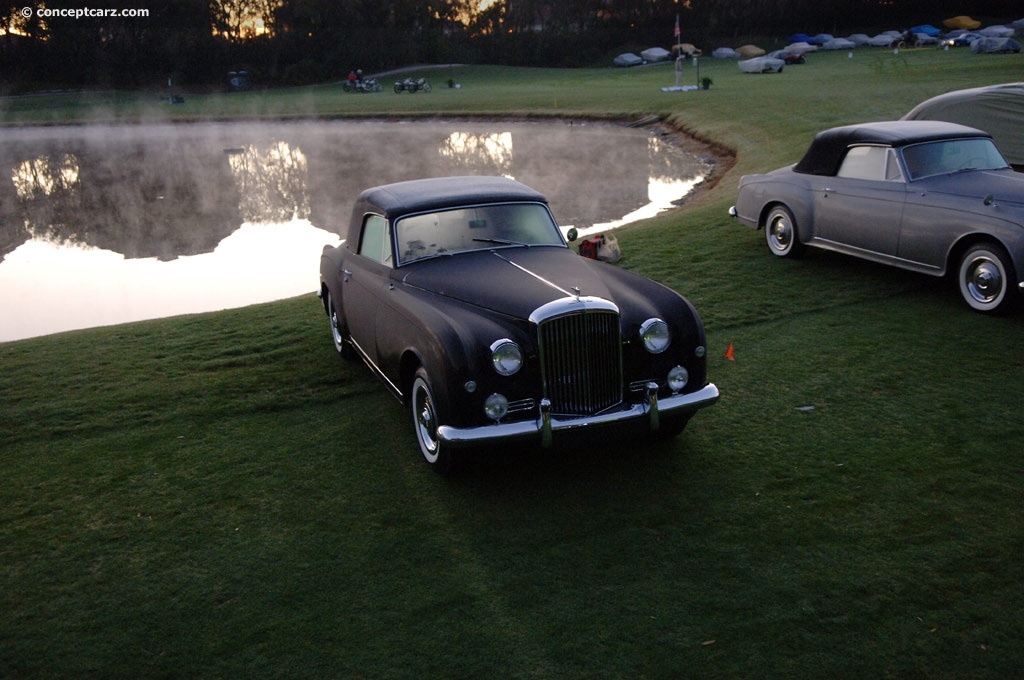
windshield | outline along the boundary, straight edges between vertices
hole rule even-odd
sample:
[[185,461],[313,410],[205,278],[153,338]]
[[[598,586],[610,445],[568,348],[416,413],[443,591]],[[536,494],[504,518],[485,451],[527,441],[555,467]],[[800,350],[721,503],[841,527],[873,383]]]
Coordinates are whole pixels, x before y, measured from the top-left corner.
[[988,170],[1008,168],[1007,163],[990,138],[972,138],[939,141],[912,145],[903,149],[903,157],[911,180],[936,175],[968,170]]
[[396,239],[400,265],[423,258],[498,247],[550,245],[565,246],[564,241],[546,206],[538,203],[512,203],[475,206],[414,215],[399,219],[396,226]]

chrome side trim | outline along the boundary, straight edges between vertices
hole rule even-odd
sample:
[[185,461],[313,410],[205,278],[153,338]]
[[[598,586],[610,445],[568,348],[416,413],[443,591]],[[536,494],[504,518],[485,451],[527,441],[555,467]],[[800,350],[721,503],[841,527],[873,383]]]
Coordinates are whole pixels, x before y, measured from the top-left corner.
[[673,395],[658,400],[657,390],[648,386],[648,397],[644,400],[620,410],[588,417],[570,418],[560,418],[550,414],[550,404],[541,403],[540,416],[535,420],[488,425],[468,428],[459,428],[443,425],[438,428],[437,437],[454,448],[479,446],[492,441],[537,441],[546,448],[551,446],[553,433],[605,426],[646,418],[653,432],[657,430],[663,417],[693,413],[716,402],[719,397],[719,389],[710,383],[695,393]]

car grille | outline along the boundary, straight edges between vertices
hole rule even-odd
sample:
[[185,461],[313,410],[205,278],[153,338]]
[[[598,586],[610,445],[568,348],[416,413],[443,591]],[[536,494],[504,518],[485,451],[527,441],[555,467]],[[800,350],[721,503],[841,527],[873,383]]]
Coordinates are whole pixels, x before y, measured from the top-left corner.
[[550,400],[552,413],[563,415],[594,415],[622,402],[622,352],[618,313],[606,310],[588,310],[574,312],[550,318],[538,324],[540,358],[545,397]]

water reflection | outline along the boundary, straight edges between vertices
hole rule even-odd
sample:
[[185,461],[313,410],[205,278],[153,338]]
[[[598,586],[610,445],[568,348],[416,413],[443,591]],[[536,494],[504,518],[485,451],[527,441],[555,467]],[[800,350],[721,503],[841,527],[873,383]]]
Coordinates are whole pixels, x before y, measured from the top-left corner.
[[655,214],[689,193],[711,170],[707,162],[665,141],[657,132],[606,125],[506,122],[310,122],[292,123],[30,128],[5,130],[0,153],[0,342],[70,329],[232,307],[292,296],[315,289],[319,253],[324,244],[338,242],[347,224],[352,202],[360,189],[382,183],[422,177],[464,174],[493,174],[513,177],[545,192],[562,227],[577,226],[584,233],[601,231]]

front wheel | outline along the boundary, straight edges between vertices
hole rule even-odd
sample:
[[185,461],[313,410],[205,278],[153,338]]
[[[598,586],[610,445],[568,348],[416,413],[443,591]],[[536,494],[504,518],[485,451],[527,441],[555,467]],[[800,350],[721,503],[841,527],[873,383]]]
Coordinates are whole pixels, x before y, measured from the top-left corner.
[[416,372],[410,396],[410,404],[414,428],[421,453],[428,464],[437,472],[443,475],[449,474],[456,468],[456,459],[454,453],[448,450],[438,436],[437,431],[440,424],[436,401],[425,369],[421,367]]
[[398,93],[402,92],[403,88],[402,84],[400,83],[395,83],[394,88],[394,93]]
[[344,321],[337,311],[333,296],[329,291],[327,294],[327,310],[331,335],[335,350],[346,360],[353,360],[356,356],[355,351],[350,343],[345,336],[346,334]]
[[958,286],[963,299],[974,310],[985,313],[996,313],[1006,310],[1010,305],[1013,295],[1012,287],[1014,278],[1011,260],[1003,247],[994,243],[980,243],[969,248],[961,258],[958,273]]
[[789,209],[779,204],[770,211],[765,222],[765,237],[768,248],[775,255],[781,257],[797,257],[802,253],[803,245],[799,240],[796,223]]
[[424,82],[421,86],[422,90],[427,93],[431,92],[431,86],[429,82]]

